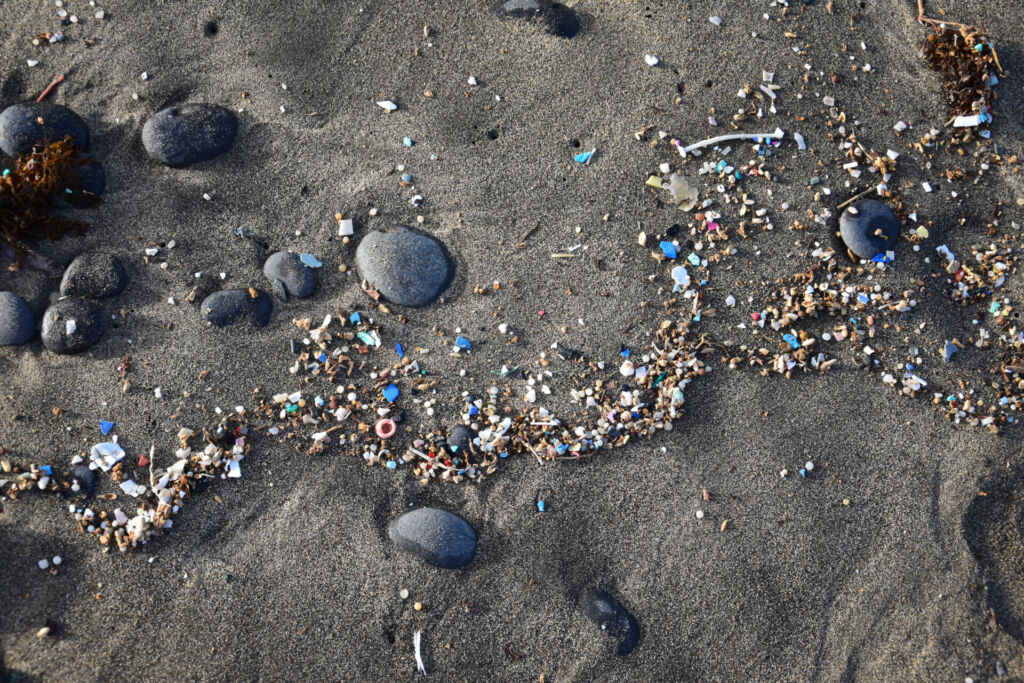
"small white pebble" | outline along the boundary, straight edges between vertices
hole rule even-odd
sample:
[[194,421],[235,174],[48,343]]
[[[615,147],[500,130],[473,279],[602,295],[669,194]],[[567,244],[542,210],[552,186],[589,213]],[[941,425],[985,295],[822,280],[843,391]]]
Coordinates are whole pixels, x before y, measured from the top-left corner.
[[401,589],[399,594],[401,599],[406,600],[409,596],[409,591],[406,589]]
[[147,81],[149,77],[148,72],[142,72],[140,76],[140,80],[145,81]]
[[39,61],[38,60],[28,59],[26,64],[30,67],[34,67],[38,65]]
[[645,57],[645,62],[651,67],[655,66],[659,63],[659,59],[655,56],[648,53]]
[[37,565],[41,570],[45,570],[49,568],[50,565],[49,560],[45,559],[38,560]]
[[814,463],[811,461],[807,461],[804,466],[805,468],[808,472],[812,471],[814,467]]
[[58,555],[52,558],[52,564],[56,566],[58,566],[63,563],[62,562],[62,557]]
[[203,195],[203,199],[207,201],[208,201],[212,200],[212,196],[208,193],[204,193]]
[[695,514],[696,519],[700,520],[704,518],[704,514],[703,510],[698,509]]

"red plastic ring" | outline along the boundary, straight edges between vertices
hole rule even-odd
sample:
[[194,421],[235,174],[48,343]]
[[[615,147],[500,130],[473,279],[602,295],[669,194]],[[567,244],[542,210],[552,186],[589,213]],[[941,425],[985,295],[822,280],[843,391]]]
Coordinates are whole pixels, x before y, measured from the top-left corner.
[[382,439],[387,439],[391,437],[396,433],[397,429],[396,425],[392,419],[383,418],[377,422],[375,426],[375,431],[378,437]]

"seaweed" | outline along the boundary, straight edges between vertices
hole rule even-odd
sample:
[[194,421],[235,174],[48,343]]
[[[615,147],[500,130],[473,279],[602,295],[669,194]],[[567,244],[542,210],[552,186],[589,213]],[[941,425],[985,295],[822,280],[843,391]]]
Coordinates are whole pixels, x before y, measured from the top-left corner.
[[70,137],[54,142],[43,142],[33,147],[31,153],[18,157],[14,169],[4,169],[0,181],[0,252],[15,260],[15,268],[26,262],[32,267],[48,271],[55,270],[51,262],[28,246],[38,239],[58,240],[66,236],[79,236],[85,233],[90,225],[85,221],[71,219],[55,213],[59,199],[75,208],[88,208],[96,205],[99,200],[97,196],[85,190],[76,174],[76,168],[89,161],[77,151]]
[[954,22],[936,20],[925,16],[923,0],[919,0],[919,23],[931,26],[933,30],[926,38],[922,47],[922,55],[926,63],[940,75],[943,97],[954,117],[981,115],[980,128],[985,129],[991,121],[991,102],[996,98],[992,86],[998,82],[997,72],[1003,72],[993,42],[985,30]]

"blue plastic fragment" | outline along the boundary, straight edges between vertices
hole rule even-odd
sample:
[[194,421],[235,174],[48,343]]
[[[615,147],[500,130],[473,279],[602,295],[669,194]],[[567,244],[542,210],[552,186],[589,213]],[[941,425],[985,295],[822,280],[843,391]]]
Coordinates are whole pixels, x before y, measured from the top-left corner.
[[2,175],[3,177],[7,177],[11,173],[10,169],[6,168],[3,171]]
[[545,501],[541,500],[538,500],[537,505],[538,509],[541,513],[545,511]]
[[101,420],[100,425],[101,432],[104,436],[109,434],[113,428],[115,424],[114,422]]
[[629,349],[624,349],[621,351],[621,355],[625,358],[629,358],[631,353]]
[[677,256],[677,251],[675,245],[671,242],[666,241],[662,241],[659,246],[666,257],[670,259],[675,259]]
[[307,266],[311,268],[320,268],[323,264],[316,257],[310,254],[302,253],[304,254],[300,254],[300,260]]
[[326,353],[322,352],[321,352],[317,358],[319,362],[326,362],[326,361],[328,357]]
[[43,465],[45,466],[40,466],[40,470],[44,472],[49,476],[52,476],[52,467],[49,465]]
[[805,468],[799,468],[799,473],[802,478],[806,478],[807,473]]
[[401,177],[402,181],[408,183],[412,182],[412,178],[411,174],[407,173],[403,173]]
[[397,469],[397,462],[395,461],[388,461],[386,466],[390,469]]
[[574,156],[575,161],[584,164],[588,163],[591,158],[597,149],[592,149],[592,150],[580,153]]
[[863,293],[858,293],[857,297],[859,302],[862,303],[867,304],[870,300],[867,294]]
[[384,388],[382,393],[385,399],[389,402],[394,402],[398,397],[400,393],[398,388],[395,384],[391,383]]
[[471,343],[466,337],[459,335],[456,340],[456,344],[460,349],[467,350],[471,350]]
[[404,351],[402,346],[400,343],[396,343],[396,351],[398,354],[400,358],[404,358]]
[[361,324],[361,317],[359,312],[353,312],[350,316],[350,322],[353,324]]
[[469,409],[469,413],[472,417],[479,414],[479,410],[475,405],[471,405]]
[[892,260],[886,255],[881,253],[871,259],[872,262],[879,263],[888,263]]
[[783,334],[783,340],[787,342],[793,349],[798,349],[800,346],[800,344],[796,337],[792,334]]
[[403,138],[403,143],[406,147],[410,147],[414,144],[412,140],[412,139],[407,136]]
[[702,260],[695,253],[691,253],[687,258],[690,263],[694,266],[700,266]]

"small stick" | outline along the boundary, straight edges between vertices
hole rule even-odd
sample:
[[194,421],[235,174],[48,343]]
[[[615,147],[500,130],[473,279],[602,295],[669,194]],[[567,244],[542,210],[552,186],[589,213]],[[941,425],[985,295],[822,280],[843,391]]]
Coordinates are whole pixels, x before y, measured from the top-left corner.
[[533,232],[537,230],[540,224],[536,224],[527,231],[521,238],[515,246],[515,249],[520,249]]
[[679,148],[681,156],[685,156],[694,150],[709,146],[715,145],[721,142],[733,140],[751,140],[771,138],[780,139],[784,136],[784,132],[779,127],[773,133],[755,134],[732,134],[719,136],[696,143],[684,148]]
[[60,74],[44,89],[38,97],[36,102],[42,102],[59,84],[65,80],[65,74]]
[[861,192],[845,201],[837,206],[837,209],[841,209],[867,194],[872,191],[876,189],[875,187],[869,187],[869,188]]

